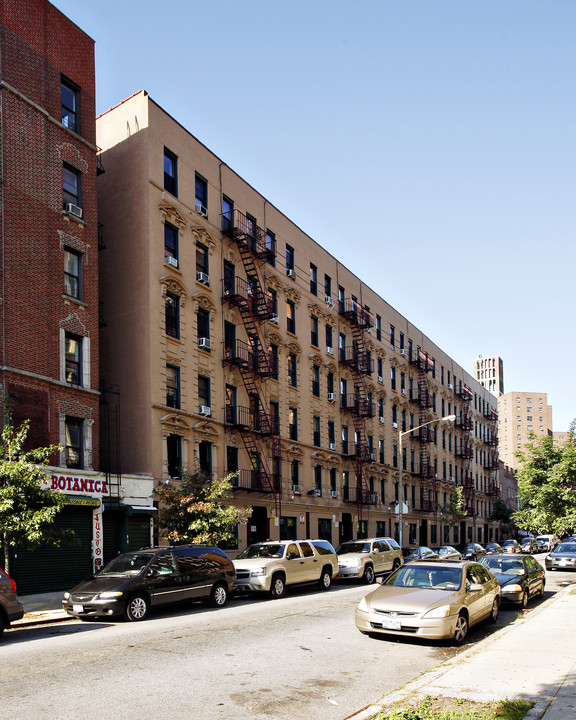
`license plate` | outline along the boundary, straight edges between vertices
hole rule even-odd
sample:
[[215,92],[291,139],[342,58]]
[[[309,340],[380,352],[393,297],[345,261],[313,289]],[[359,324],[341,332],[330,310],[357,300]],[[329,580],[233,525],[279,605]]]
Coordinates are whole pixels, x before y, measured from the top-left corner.
[[83,605],[79,604],[73,604],[72,607],[72,611],[75,613],[82,613],[84,612],[84,608]]
[[382,627],[386,629],[395,630],[399,630],[401,629],[401,625],[400,621],[386,618],[382,618]]

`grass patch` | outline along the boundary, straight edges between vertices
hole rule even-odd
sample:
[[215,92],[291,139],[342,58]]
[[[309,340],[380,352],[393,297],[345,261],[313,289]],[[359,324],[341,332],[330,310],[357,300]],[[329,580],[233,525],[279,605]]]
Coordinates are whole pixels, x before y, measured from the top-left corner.
[[522,720],[535,703],[524,700],[509,700],[481,703],[459,698],[448,698],[428,696],[413,706],[400,709],[386,709],[373,716],[370,720]]

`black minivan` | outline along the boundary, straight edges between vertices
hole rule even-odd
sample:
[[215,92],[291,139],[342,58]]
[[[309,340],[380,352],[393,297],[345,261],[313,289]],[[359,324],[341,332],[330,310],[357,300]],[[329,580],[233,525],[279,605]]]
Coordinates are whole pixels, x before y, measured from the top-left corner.
[[197,545],[149,548],[123,554],[113,559],[92,578],[77,585],[69,592],[65,592],[62,604],[68,614],[82,619],[123,616],[130,621],[144,620],[149,615],[151,608],[171,603],[207,598],[213,607],[221,607],[226,603],[235,579],[235,570],[231,559],[220,548]]

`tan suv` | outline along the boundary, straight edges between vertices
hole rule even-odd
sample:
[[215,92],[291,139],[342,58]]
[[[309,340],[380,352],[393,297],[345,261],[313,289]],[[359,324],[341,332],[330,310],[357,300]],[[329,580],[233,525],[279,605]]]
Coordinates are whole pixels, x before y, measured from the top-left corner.
[[234,562],[236,573],[235,590],[239,592],[268,592],[274,599],[284,597],[287,586],[316,582],[321,590],[327,590],[331,587],[332,579],[338,572],[338,561],[333,547],[325,540],[282,540],[252,544],[242,551]]
[[391,538],[370,538],[344,542],[337,548],[339,575],[340,579],[359,578],[368,584],[372,584],[375,580],[376,575],[395,570],[403,564],[402,551],[396,542]]

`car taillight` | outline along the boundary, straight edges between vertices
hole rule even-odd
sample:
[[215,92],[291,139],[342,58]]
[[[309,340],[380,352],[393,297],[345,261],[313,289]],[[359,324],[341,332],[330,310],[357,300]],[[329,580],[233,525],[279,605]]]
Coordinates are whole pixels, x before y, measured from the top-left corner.
[[16,585],[14,581],[11,577],[7,575],[7,576],[10,581],[14,594],[18,593],[17,592],[17,588]]

